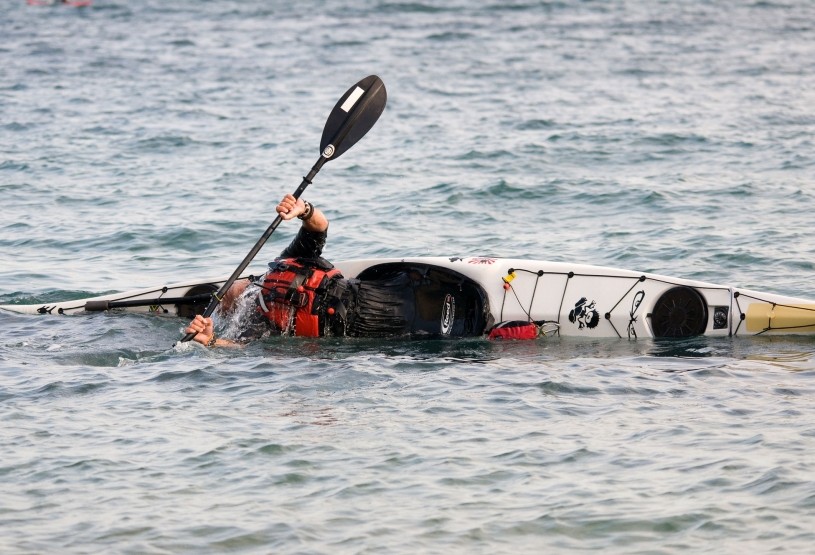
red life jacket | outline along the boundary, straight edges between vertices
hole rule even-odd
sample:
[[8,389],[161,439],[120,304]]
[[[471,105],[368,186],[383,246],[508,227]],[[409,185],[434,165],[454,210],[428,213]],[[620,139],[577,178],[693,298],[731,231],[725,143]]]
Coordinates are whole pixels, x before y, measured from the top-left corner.
[[315,261],[304,259],[283,259],[273,263],[264,278],[258,298],[258,310],[262,312],[276,330],[284,334],[309,337],[318,337],[323,335],[325,313],[328,308],[324,298],[331,281],[342,278],[341,272],[323,261]]

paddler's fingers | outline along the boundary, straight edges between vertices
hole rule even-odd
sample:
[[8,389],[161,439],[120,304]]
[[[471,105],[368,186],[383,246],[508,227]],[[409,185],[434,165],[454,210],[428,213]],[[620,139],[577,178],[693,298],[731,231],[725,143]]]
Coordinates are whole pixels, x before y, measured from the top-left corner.
[[276,208],[277,212],[283,220],[291,220],[300,214],[305,210],[305,206],[303,202],[296,199],[290,194],[285,195]]
[[199,314],[192,320],[186,329],[186,333],[199,333],[204,332],[213,328],[213,323],[212,318],[206,318]]
[[198,314],[194,318],[188,325],[188,328],[192,331],[200,331],[205,328],[205,323],[202,315]]

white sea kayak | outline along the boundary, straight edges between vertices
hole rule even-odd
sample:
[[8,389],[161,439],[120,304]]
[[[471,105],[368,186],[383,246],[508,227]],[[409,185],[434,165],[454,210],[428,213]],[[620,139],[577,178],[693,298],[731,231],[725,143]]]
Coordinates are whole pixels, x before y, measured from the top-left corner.
[[[535,321],[543,334],[566,336],[637,338],[657,337],[726,336],[769,334],[815,334],[815,301],[684,279],[597,266],[530,260],[477,257],[416,257],[406,258],[351,260],[335,264],[347,278],[374,279],[393,271],[408,271],[428,276],[416,292],[423,300],[417,306],[425,319],[438,316],[440,335],[453,317],[456,305],[480,312],[477,322],[485,331],[496,323],[511,321]],[[0,305],[0,309],[25,314],[62,315],[111,310],[175,315],[186,318],[203,309],[211,295],[226,281],[225,277],[212,280],[197,280],[58,303]]]

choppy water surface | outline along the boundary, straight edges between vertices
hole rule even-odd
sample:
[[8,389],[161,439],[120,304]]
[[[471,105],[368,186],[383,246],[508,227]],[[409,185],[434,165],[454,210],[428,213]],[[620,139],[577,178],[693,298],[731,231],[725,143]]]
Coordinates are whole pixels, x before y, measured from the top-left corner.
[[[231,272],[271,220],[275,199],[294,188],[316,160],[323,121],[343,90],[367,74],[378,73],[388,86],[389,105],[371,135],[322,171],[305,195],[332,218],[329,258],[413,255],[483,255],[540,258],[625,267],[811,297],[814,244],[811,237],[815,87],[815,6],[808,2],[405,2],[95,1],[91,8],[36,7],[14,0],[0,19],[0,302],[58,299]],[[183,321],[107,314],[52,319],[0,314],[0,553],[510,553],[599,551],[613,553],[810,553],[815,531],[815,343],[808,339],[702,339],[683,341],[580,341],[552,338],[527,343],[271,340],[231,352],[173,348]],[[271,258],[292,235],[295,226],[282,226],[258,259]]]

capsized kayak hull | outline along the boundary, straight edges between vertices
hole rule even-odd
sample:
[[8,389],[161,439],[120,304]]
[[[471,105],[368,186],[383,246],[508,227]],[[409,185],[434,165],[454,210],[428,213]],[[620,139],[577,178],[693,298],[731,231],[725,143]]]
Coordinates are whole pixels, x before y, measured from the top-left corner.
[[485,290],[494,322],[529,320],[552,323],[546,328],[562,336],[611,337],[687,337],[701,335],[722,336],[766,334],[815,334],[815,301],[705,282],[598,266],[558,262],[482,257],[450,258],[419,258],[381,260],[351,260],[338,265],[347,277],[354,277],[370,269],[373,264],[406,263],[416,262],[447,267],[479,283]]
[[[563,336],[642,338],[651,337],[732,336],[764,334],[815,334],[815,301],[692,280],[598,266],[558,262],[482,257],[409,257],[403,258],[349,260],[335,264],[347,278],[372,279],[383,272],[403,268],[419,274],[423,268],[437,268],[447,273],[453,281],[460,278],[462,287],[479,288],[485,315],[484,322],[538,321],[548,333]],[[223,282],[225,278],[197,280],[58,303],[0,305],[0,309],[19,313],[47,315],[84,313],[108,307],[129,312],[154,313],[190,317]],[[445,306],[439,308],[441,331],[452,307],[448,299]],[[116,306],[121,303],[141,306]],[[193,304],[188,297],[200,299]]]

